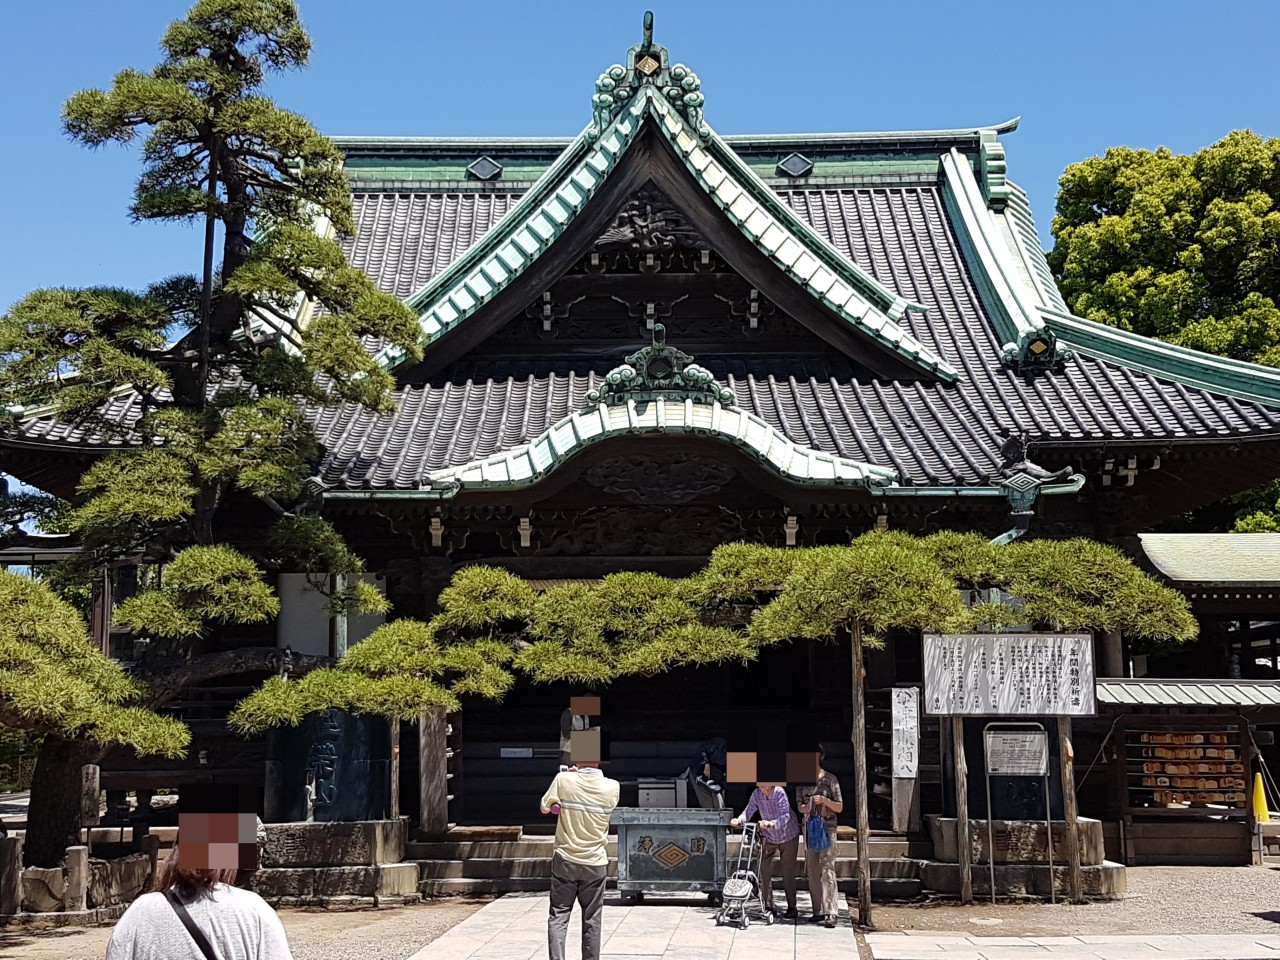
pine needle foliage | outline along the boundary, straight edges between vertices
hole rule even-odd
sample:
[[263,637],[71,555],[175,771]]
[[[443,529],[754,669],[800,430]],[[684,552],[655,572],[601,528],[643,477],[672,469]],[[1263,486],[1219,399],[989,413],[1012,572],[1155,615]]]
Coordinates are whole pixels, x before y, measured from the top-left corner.
[[35,734],[81,739],[105,746],[126,746],[139,753],[181,757],[189,742],[189,732],[183,723],[140,707],[146,688],[90,643],[85,624],[78,612],[41,583],[5,570],[0,575],[0,690],[0,724]]
[[[441,611],[429,623],[398,619],[350,649],[332,670],[315,671],[300,681],[273,680],[240,704],[232,724],[246,733],[300,721],[309,712],[333,708],[409,719],[428,708],[457,709],[467,695],[499,700],[522,676],[536,683],[567,682],[597,689],[627,675],[652,676],[679,668],[754,661],[764,646],[799,640],[828,642],[850,633],[875,648],[891,630],[960,632],[1025,624],[1064,629],[1119,629],[1154,643],[1186,641],[1196,633],[1182,597],[1143,574],[1117,550],[1089,541],[1028,541],[998,548],[976,535],[948,532],[920,538],[901,532],[873,532],[843,546],[785,549],[738,543],[717,548],[701,571],[678,581],[650,573],[614,573],[595,583],[564,583],[537,594],[526,580],[504,570],[480,565],[461,569],[439,596]],[[1014,593],[1025,608],[1001,602],[983,602],[967,610],[959,592],[995,588]]]
[[1186,642],[1197,637],[1198,626],[1185,597],[1141,571],[1117,549],[1088,539],[1079,538],[1061,541],[1043,540],[1019,541],[1007,546],[1008,591],[1021,599],[1026,616],[1033,624],[1060,630],[1118,630],[1138,644],[1135,649],[1157,649],[1165,644]]
[[966,613],[953,580],[920,541],[899,534],[871,533],[859,537],[848,546],[815,547],[804,550],[777,596],[755,614],[747,632],[761,642],[777,642],[790,639],[832,640],[844,630],[856,629],[866,642],[874,645],[891,630],[905,628],[942,632],[966,623]]
[[[158,564],[170,564],[165,585],[123,604],[118,621],[157,637],[193,637],[211,622],[255,622],[278,609],[257,565],[229,547],[216,547],[218,512],[230,497],[259,498],[284,519],[271,538],[276,568],[314,572],[356,574],[363,566],[328,523],[301,515],[309,508],[303,491],[320,453],[307,413],[308,405],[352,402],[385,412],[393,410],[392,380],[364,347],[370,338],[396,344],[418,356],[421,329],[412,311],[346,262],[339,242],[354,230],[349,188],[338,149],[300,116],[277,106],[263,92],[269,73],[305,68],[311,43],[292,0],[200,0],[162,36],[160,62],[150,71],[123,69],[108,88],[80,91],[64,104],[63,125],[70,138],[91,147],[142,142],[142,166],[131,211],[137,221],[213,220],[221,229],[221,250],[192,248],[192,263],[220,261],[213,274],[167,277],[141,292],[106,287],[36,290],[0,316],[0,405],[20,408],[17,416],[51,415],[122,447],[88,468],[55,529],[78,536],[87,556],[61,571],[56,581],[82,585],[95,565],[138,552]],[[354,582],[330,597],[336,608],[358,612],[386,611],[386,601],[367,584]],[[209,582],[195,585],[182,557],[208,564]],[[202,303],[202,283],[210,287],[208,310]]]

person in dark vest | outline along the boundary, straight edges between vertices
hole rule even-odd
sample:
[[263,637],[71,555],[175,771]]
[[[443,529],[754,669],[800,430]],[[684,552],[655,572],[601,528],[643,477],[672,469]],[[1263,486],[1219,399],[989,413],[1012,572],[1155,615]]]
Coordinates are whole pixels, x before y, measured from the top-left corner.
[[699,751],[681,776],[687,780],[698,802],[698,806],[705,809],[724,809],[725,805],[723,789],[727,774],[727,740],[722,737],[715,737],[706,741],[699,747]]

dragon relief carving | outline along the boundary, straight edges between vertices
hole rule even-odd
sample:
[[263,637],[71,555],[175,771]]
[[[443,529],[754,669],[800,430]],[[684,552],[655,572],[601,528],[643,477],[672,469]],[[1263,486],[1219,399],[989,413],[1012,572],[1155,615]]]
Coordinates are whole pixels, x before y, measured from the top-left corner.
[[707,458],[684,454],[663,458],[644,456],[615,457],[600,461],[583,474],[585,482],[613,496],[634,504],[683,504],[702,496],[714,495],[735,478],[737,472],[725,464]]
[[596,248],[603,249],[619,246],[641,252],[662,252],[679,247],[700,250],[710,250],[710,245],[666,196],[656,187],[650,185],[641,189],[620,208],[612,221],[596,242]]

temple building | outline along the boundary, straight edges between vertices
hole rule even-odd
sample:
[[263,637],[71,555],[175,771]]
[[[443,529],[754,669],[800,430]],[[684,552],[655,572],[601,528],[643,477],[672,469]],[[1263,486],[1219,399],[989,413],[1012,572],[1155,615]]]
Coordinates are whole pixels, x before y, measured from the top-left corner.
[[[348,405],[312,411],[324,454],[315,474],[323,510],[364,558],[400,616],[425,617],[452,573],[468,563],[499,565],[541,584],[643,569],[680,577],[697,569],[716,545],[739,540],[782,546],[840,544],[870,529],[976,531],[992,538],[1089,536],[1139,553],[1137,538],[1192,510],[1280,476],[1280,371],[1207,355],[1072,316],[1053,282],[1025,193],[1009,176],[1004,150],[1019,121],[928,131],[719,136],[696,73],[647,37],[563,109],[587,124],[576,138],[341,137],[358,229],[344,244],[349,260],[419,313],[427,347],[418,363],[371,342],[369,347],[398,379],[398,412],[385,418]],[[811,717],[835,748],[829,765],[851,791],[848,649],[798,644],[764,651],[757,662],[627,680],[603,692],[618,779],[677,775],[689,762],[688,748],[745,716]],[[447,823],[536,825],[538,797],[556,767],[558,720],[569,689],[521,683],[502,704],[470,703],[451,718]],[[68,495],[85,466],[108,447],[101,438],[34,417],[0,440],[0,468],[28,483]],[[338,643],[319,609],[282,577],[286,609],[275,631],[224,638],[326,653]],[[212,689],[205,699],[210,754],[226,774],[261,784],[266,747],[213,729],[235,691]],[[891,687],[921,683],[921,640],[917,634],[868,655],[872,704],[883,714]],[[947,813],[946,750],[935,720],[924,718],[918,814]],[[154,789],[199,773],[195,748],[187,762],[118,759],[103,785]],[[1117,775],[1094,776],[1081,792],[1081,813],[1116,823],[1130,815]],[[876,722],[872,722],[872,816],[881,827],[920,831],[894,823]],[[417,816],[416,726],[403,726],[401,810]],[[1132,680],[1123,637],[1099,638],[1098,676]],[[226,536],[252,542],[261,517],[248,508],[222,518]],[[1111,723],[1111,715],[1079,725],[1082,770]],[[346,642],[356,642],[373,624],[347,624]]]

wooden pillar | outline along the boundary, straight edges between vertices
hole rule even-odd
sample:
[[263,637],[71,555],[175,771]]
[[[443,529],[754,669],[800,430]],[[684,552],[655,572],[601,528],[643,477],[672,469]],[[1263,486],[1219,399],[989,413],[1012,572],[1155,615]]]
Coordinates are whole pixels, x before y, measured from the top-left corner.
[[22,896],[22,837],[2,837],[0,841],[0,916],[12,916],[20,913]]
[[[334,658],[341,658],[347,651],[348,617],[345,609],[340,609],[331,615],[329,624],[330,632],[329,640],[330,656]],[[334,595],[346,590],[348,584],[346,574],[333,574],[330,578],[330,588]]]
[[111,656],[110,636],[113,605],[111,568],[106,565],[95,570],[91,591],[91,634],[96,645],[105,656]]
[[424,836],[442,836],[448,828],[447,729],[445,710],[437,708],[425,712],[421,715],[419,727],[419,785],[420,807],[419,835]]
[[1059,754],[1065,825],[1065,837],[1068,866],[1069,895],[1073,904],[1082,903],[1084,898],[1078,825],[1078,809],[1074,777],[1074,751],[1072,737],[1071,717],[1057,716],[1057,725],[1059,744]]
[[865,675],[861,627],[855,622],[851,630],[853,672],[852,683],[852,742],[855,780],[854,785],[857,844],[857,869],[858,875],[859,925],[871,927],[871,877],[869,857],[870,836],[868,798],[868,776],[866,752]]
[[1119,630],[1111,630],[1101,633],[1101,652],[1099,677],[1124,677],[1126,673],[1123,652],[1122,638]]
[[972,903],[973,896],[969,811],[968,804],[967,764],[965,755],[963,716],[952,716],[950,720],[952,733],[952,749],[955,777],[956,799],[956,833],[957,849],[961,878],[961,903]]
[[390,725],[390,781],[388,817],[392,820],[400,819],[400,782],[401,764],[400,760],[401,740],[401,721],[397,716],[389,719]]
[[89,877],[89,867],[88,846],[71,846],[66,851],[66,877],[65,910],[72,912],[83,912],[87,910],[87,892]]
[[[146,855],[148,859],[150,882],[147,889],[151,891],[162,890],[161,883],[163,879],[160,875],[159,853],[160,847],[160,838],[152,834],[150,834],[141,838],[139,845],[142,853]],[[176,846],[172,854],[176,857]]]

